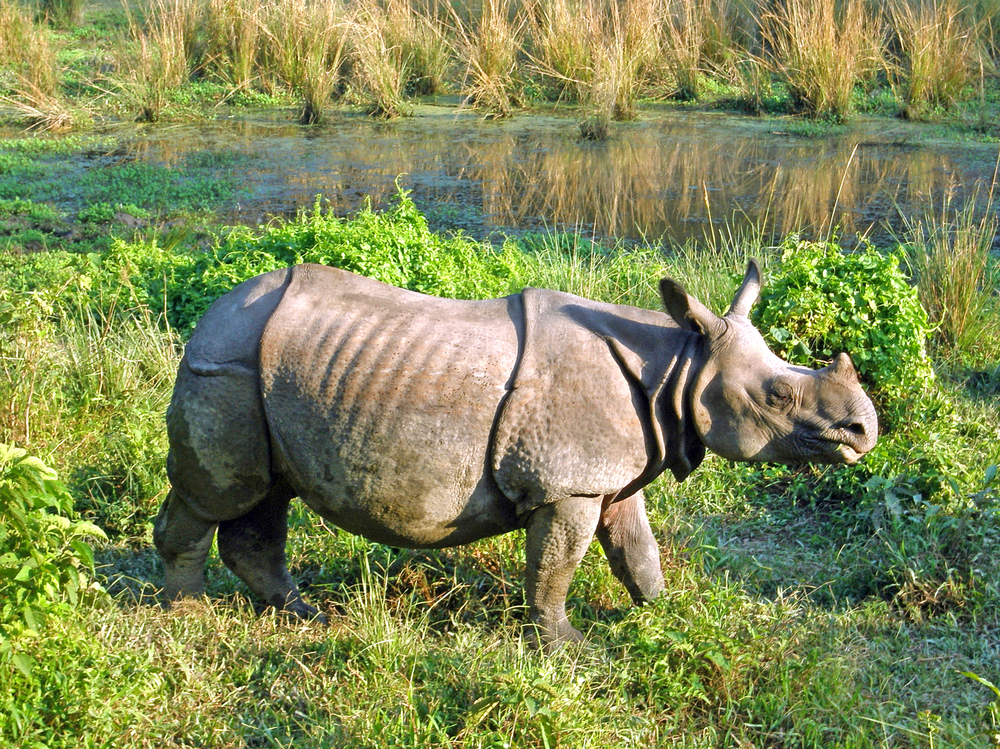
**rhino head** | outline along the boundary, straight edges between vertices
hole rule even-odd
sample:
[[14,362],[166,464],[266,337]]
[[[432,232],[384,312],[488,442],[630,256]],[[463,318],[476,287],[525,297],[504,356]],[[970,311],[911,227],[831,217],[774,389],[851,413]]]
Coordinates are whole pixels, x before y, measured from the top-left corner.
[[685,292],[679,284],[669,278],[661,280],[661,294],[668,313],[681,328],[701,334],[704,350],[704,364],[693,382],[691,403],[695,428],[706,448],[728,459],[742,461],[764,461],[788,464],[807,463],[853,463],[874,447],[877,436],[877,418],[873,404],[862,389],[848,354],[840,353],[828,367],[817,370],[791,365],[772,353],[747,316],[760,291],[760,270],[753,260],[728,312],[721,318]]

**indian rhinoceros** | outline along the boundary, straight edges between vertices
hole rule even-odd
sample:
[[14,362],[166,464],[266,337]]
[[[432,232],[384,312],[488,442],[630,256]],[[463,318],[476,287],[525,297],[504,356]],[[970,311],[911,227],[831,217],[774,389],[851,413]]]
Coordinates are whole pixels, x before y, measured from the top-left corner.
[[214,302],[197,325],[183,356],[167,417],[171,489],[155,521],[154,542],[165,563],[165,600],[203,591],[203,567],[216,529],[221,559],[264,602],[308,618],[318,611],[303,601],[285,563],[288,504],[295,495],[337,527],[393,547],[446,548],[522,528],[526,529],[526,602],[531,636],[549,648],[581,636],[566,618],[565,601],[571,577],[596,533],[614,573],[637,603],[658,596],[664,587],[657,546],[646,515],[642,488],[666,469],[683,481],[710,450],[734,461],[852,463],[876,444],[877,418],[846,353],[820,371],[790,365],[773,354],[746,316],[761,287],[758,267],[752,261],[728,313],[721,319],[668,278],[659,284],[666,313],[587,300],[567,293],[530,288],[507,297],[478,302],[429,297],[326,266],[302,265],[253,277]]

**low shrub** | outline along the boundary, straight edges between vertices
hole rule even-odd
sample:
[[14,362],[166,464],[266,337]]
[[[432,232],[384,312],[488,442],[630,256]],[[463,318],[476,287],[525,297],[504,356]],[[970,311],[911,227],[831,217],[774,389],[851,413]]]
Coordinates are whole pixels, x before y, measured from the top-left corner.
[[763,292],[753,314],[754,322],[768,339],[774,351],[793,364],[822,367],[840,352],[848,352],[881,413],[890,423],[912,416],[916,402],[931,407],[936,378],[926,348],[931,327],[914,288],[909,285],[901,268],[902,256],[882,253],[869,245],[847,254],[834,242],[806,242],[793,235],[783,243],[780,269]]
[[262,273],[300,263],[321,263],[364,275],[396,286],[439,296],[462,298],[498,297],[521,289],[528,269],[537,262],[510,243],[497,250],[462,236],[444,237],[430,231],[424,217],[405,193],[400,192],[398,205],[381,214],[366,207],[349,220],[324,212],[319,201],[311,212],[303,212],[294,221],[276,221],[262,229],[234,228],[208,252],[192,254],[175,252],[150,242],[118,242],[102,261],[107,279],[127,278],[139,301],[156,310],[165,310],[169,324],[179,331],[190,331],[212,301],[245,280]]
[[73,519],[72,499],[52,469],[20,448],[0,443],[0,662],[9,659],[23,672],[31,672],[32,659],[28,653],[14,647],[12,641],[19,637],[37,636],[48,614],[65,614],[67,608],[101,595],[103,591],[92,579],[94,569],[93,552],[86,539],[105,539],[103,531],[92,523]]

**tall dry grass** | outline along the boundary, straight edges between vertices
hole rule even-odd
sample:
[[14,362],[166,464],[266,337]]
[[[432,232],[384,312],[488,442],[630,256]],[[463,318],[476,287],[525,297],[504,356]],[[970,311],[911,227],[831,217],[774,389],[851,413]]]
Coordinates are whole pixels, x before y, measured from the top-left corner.
[[207,0],[206,28],[207,42],[206,56],[211,69],[234,90],[246,89],[257,79],[259,70],[258,61],[262,48],[266,41],[265,26],[267,7],[261,0]]
[[78,23],[82,16],[84,0],[41,0],[38,4],[39,15],[55,28],[70,28]]
[[786,0],[761,17],[762,36],[772,50],[776,70],[787,82],[796,109],[811,116],[843,120],[851,114],[853,89],[856,83],[876,70],[880,52],[877,28],[863,0]]
[[379,117],[390,118],[407,113],[407,96],[435,94],[443,90],[452,62],[452,53],[442,23],[429,7],[420,10],[408,0],[359,0],[353,28],[353,68],[357,85],[363,93],[369,112]]
[[466,70],[462,87],[468,102],[491,118],[509,118],[523,102],[517,72],[525,33],[526,19],[522,9],[512,0],[482,0],[480,16],[464,22],[457,13],[453,15],[454,28],[459,38],[458,46],[466,64]]
[[370,114],[389,119],[405,114],[408,110],[404,95],[407,72],[406,59],[403,48],[397,41],[393,27],[394,18],[378,0],[361,0],[353,26],[353,67],[355,79],[366,100],[366,105]]
[[595,72],[595,55],[603,40],[604,30],[602,7],[597,0],[540,0],[529,15],[532,56],[536,70],[558,90],[558,99],[578,104],[587,100]]
[[[710,0],[672,0],[664,19],[663,63],[672,76],[672,97],[682,101],[692,101],[698,99],[700,78],[702,74],[702,52],[708,38],[709,21],[712,17]],[[721,29],[721,24],[716,20],[713,27]]]
[[443,91],[448,73],[452,65],[452,48],[446,36],[445,26],[439,17],[442,13],[436,12],[430,2],[420,9],[409,0],[385,0],[386,34],[390,47],[399,47],[403,61],[405,73],[404,91],[410,95],[431,95]]
[[11,80],[8,85],[13,95],[3,99],[14,108],[31,129],[58,130],[72,127],[78,119],[75,110],[68,102],[61,89],[61,71],[57,61],[58,47],[46,26],[36,22],[30,9],[16,0],[0,0],[0,68],[9,67]]
[[285,0],[271,4],[261,16],[261,32],[264,38],[258,60],[261,77],[270,81],[272,86],[280,84],[291,90],[301,99],[299,121],[305,124],[316,124],[324,121],[335,90],[340,82],[348,52],[348,42],[352,26],[351,16],[344,4],[337,0],[309,3],[304,0]]
[[891,0],[887,7],[888,18],[893,29],[899,53],[889,70],[900,105],[900,114],[907,119],[924,119],[935,109],[950,109],[961,97],[963,92],[975,79],[988,56],[983,44],[986,29],[994,16],[989,14],[977,15],[967,12],[967,5],[960,0]]
[[198,26],[198,13],[201,6],[192,0],[157,0],[147,23],[130,13],[128,35],[117,40],[114,46],[115,71],[106,77],[106,82],[111,93],[133,113],[137,121],[154,122],[160,119],[170,100],[171,93],[187,80],[192,66],[189,51]]

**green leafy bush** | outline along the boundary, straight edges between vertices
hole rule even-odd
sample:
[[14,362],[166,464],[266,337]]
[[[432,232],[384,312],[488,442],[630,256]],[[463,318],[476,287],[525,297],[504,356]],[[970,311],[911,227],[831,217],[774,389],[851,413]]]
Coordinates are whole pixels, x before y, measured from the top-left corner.
[[36,458],[29,457],[23,449],[0,443],[0,657],[11,655],[21,670],[30,670],[30,660],[23,654],[11,653],[10,638],[21,634],[38,632],[46,615],[78,603],[84,597],[100,594],[101,589],[93,580],[93,553],[87,538],[104,538],[104,533],[92,523],[71,519],[72,499],[53,471]]
[[782,246],[781,268],[764,291],[754,313],[754,321],[778,354],[792,363],[820,367],[842,351],[848,352],[880,411],[894,420],[911,410],[913,404],[934,393],[935,375],[925,347],[930,330],[927,315],[900,267],[902,258],[894,254],[883,254],[869,244],[849,254],[832,242],[806,242],[793,235]]
[[107,278],[121,291],[120,278],[125,278],[134,290],[124,290],[154,310],[165,310],[170,324],[178,330],[189,331],[214,299],[246,280],[262,273],[300,263],[318,263],[345,269],[403,288],[439,296],[465,298],[500,296],[518,290],[527,270],[537,261],[511,244],[497,250],[462,236],[444,237],[428,230],[427,222],[406,193],[400,191],[398,204],[382,214],[366,208],[348,220],[324,212],[318,201],[312,212],[303,212],[293,221],[276,221],[262,229],[235,227],[215,247],[204,253],[183,254],[154,244],[117,241],[101,262]]

